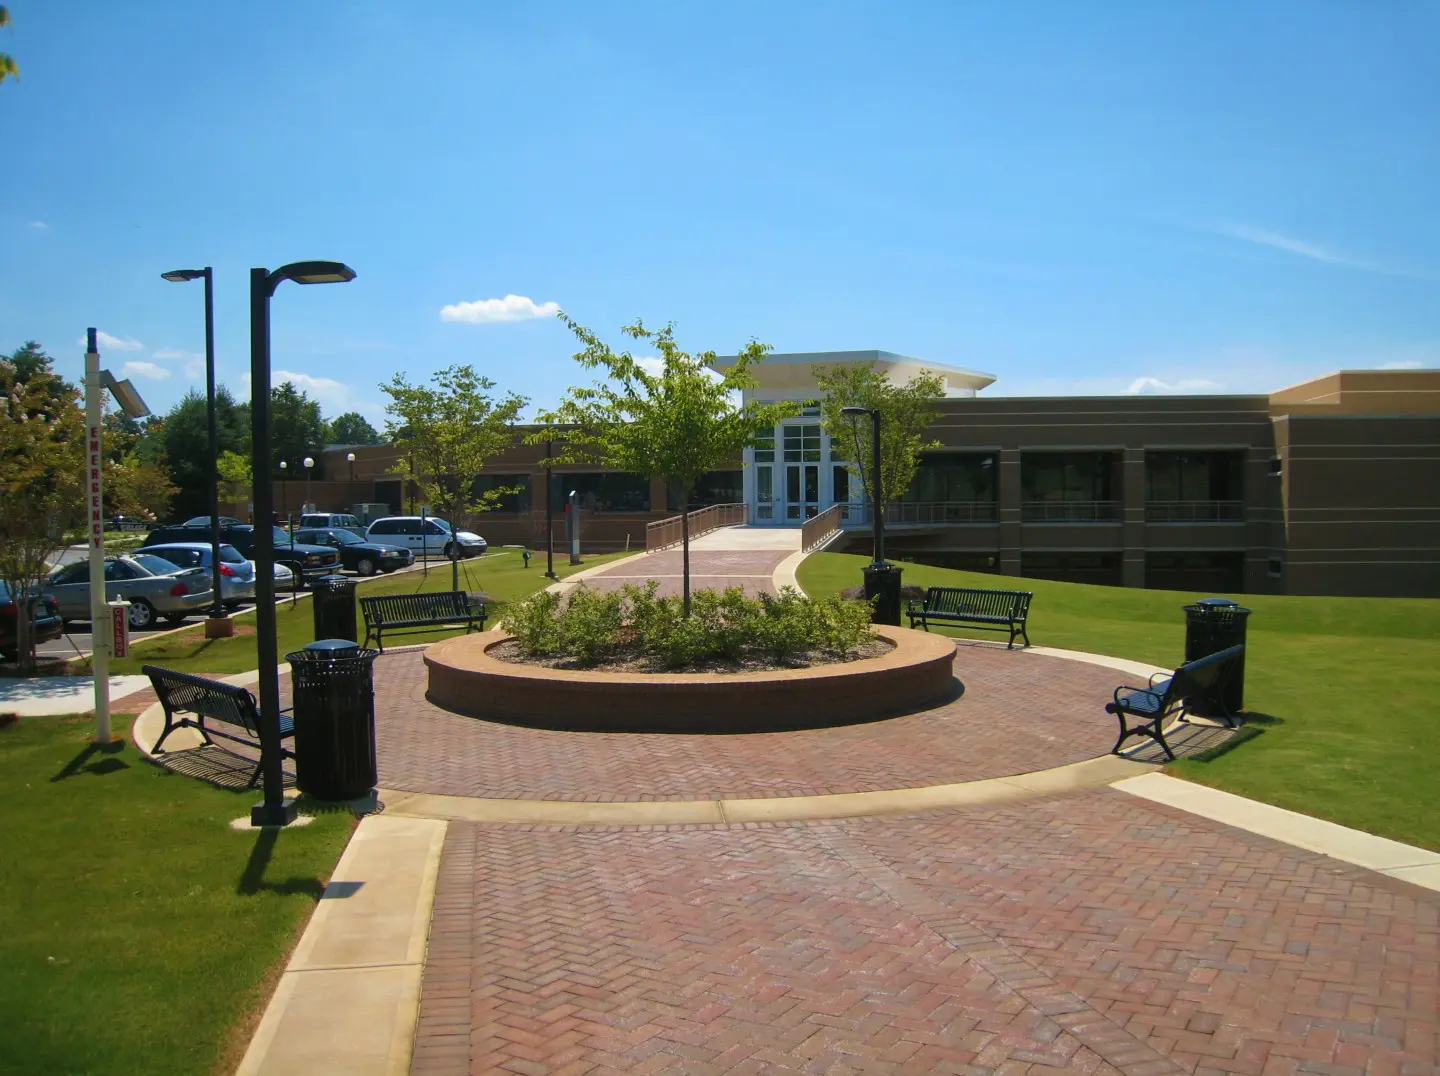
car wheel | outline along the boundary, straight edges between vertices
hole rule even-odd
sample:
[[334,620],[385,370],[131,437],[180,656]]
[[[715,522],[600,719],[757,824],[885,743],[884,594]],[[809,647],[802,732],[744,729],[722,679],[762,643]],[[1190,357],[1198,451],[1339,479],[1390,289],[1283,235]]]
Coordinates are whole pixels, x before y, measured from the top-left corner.
[[371,557],[361,557],[356,564],[356,569],[359,575],[368,577],[376,573],[376,563]]
[[127,616],[129,628],[133,630],[143,630],[153,626],[156,616],[153,606],[144,599],[132,599]]
[[444,547],[442,553],[443,557],[448,560],[454,558],[455,546],[453,542],[447,542]]

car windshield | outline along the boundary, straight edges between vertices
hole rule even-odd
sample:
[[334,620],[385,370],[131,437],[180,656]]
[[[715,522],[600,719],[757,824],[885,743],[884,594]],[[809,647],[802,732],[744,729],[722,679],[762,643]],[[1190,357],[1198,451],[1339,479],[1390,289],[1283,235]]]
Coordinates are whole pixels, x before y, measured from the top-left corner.
[[193,567],[201,564],[201,553],[197,550],[185,548],[168,548],[161,547],[141,551],[162,559],[175,566],[184,567]]
[[357,536],[352,532],[341,530],[333,530],[329,532],[331,537],[338,541],[342,545],[350,545],[365,544],[364,540]]
[[281,527],[272,527],[273,535],[273,542],[278,545],[289,545],[291,541],[291,535]]
[[451,529],[449,525],[445,520],[432,517],[428,517],[427,524],[440,528],[439,529],[448,533]]
[[173,573],[177,566],[169,561],[159,556],[151,554],[137,553],[131,559],[135,563],[153,575],[161,575]]
[[234,546],[222,544],[220,547],[220,558],[223,563],[245,563],[248,561]]

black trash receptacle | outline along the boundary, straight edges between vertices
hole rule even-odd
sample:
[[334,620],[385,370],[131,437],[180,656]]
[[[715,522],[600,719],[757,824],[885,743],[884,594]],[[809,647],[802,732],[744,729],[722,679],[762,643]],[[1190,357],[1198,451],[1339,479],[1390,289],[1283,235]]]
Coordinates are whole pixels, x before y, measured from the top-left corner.
[[884,563],[870,563],[863,570],[865,596],[867,600],[878,598],[873,607],[872,623],[898,626],[901,622],[901,579],[902,569],[898,564]]
[[356,583],[354,579],[338,575],[329,575],[316,580],[312,585],[314,634],[316,640],[336,639],[343,640],[354,640],[358,638],[357,629],[355,593]]
[[331,639],[315,641],[285,657],[291,665],[295,731],[294,740],[297,789],[318,800],[351,800],[367,795],[376,785],[378,779],[375,746],[372,665],[380,651],[362,648],[352,641]]
[[[1185,661],[1189,662],[1246,642],[1248,616],[1253,612],[1228,598],[1213,597],[1201,599],[1183,607],[1187,617],[1186,630]],[[1186,709],[1197,716],[1221,717],[1227,709],[1232,715],[1243,711],[1244,679],[1244,655],[1242,655],[1226,686],[1222,700],[1194,699]]]

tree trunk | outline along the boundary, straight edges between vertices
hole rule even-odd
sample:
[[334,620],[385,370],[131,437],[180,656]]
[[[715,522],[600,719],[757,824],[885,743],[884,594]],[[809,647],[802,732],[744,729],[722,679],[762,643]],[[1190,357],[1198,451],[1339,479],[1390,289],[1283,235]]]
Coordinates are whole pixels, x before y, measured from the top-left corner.
[[449,521],[450,525],[450,538],[452,569],[452,591],[460,591],[458,571],[460,552],[458,534],[458,530],[455,525],[455,516],[453,512]]
[[[33,621],[29,602],[12,591],[12,596],[16,609],[16,659],[17,670],[22,676],[32,674],[36,669],[35,644],[33,638]],[[22,595],[28,593],[29,588],[25,585],[18,593]]]
[[686,619],[690,616],[691,606],[688,513],[688,497],[690,491],[687,487],[682,498],[681,516],[682,520],[682,575],[683,615]]

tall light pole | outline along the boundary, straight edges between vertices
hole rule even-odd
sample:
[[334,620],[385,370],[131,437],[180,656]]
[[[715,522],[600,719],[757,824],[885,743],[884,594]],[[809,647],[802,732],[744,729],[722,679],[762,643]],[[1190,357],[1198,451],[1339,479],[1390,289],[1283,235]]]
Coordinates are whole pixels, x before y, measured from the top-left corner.
[[545,472],[546,476],[545,502],[546,506],[546,540],[547,564],[546,577],[553,580],[557,578],[553,569],[553,486],[552,469],[550,460],[553,455],[553,428],[547,424],[547,455]]
[[871,500],[873,545],[872,563],[877,566],[884,565],[884,523],[883,519],[884,501],[881,489],[881,415],[878,410],[859,406],[849,406],[841,408],[841,414],[850,417],[868,415],[872,421],[872,465]]
[[229,626],[223,607],[220,551],[218,445],[218,432],[216,408],[216,380],[214,338],[213,293],[213,269],[207,266],[202,269],[175,270],[161,274],[163,279],[173,282],[186,282],[202,278],[204,283],[206,386],[210,490],[209,502],[212,561],[212,587],[214,600],[206,633],[208,639],[224,634],[221,624]]
[[[289,526],[288,505],[288,485],[287,481],[288,463],[284,459],[278,462],[278,467],[281,473],[282,497],[282,513],[284,514],[287,531]],[[273,526],[273,515],[268,525]]]
[[302,512],[312,510],[311,493],[311,478],[312,470],[315,461],[312,457],[307,456],[303,459],[302,463],[306,471],[306,491],[305,506]]
[[263,802],[251,809],[251,823],[256,826],[284,826],[295,819],[295,804],[284,799],[279,717],[279,687],[276,620],[274,596],[273,491],[269,477],[272,472],[270,413],[270,336],[269,302],[279,285],[287,279],[300,284],[347,282],[355,278],[355,272],[343,263],[314,261],[288,264],[274,271],[253,267],[250,274],[252,429],[252,472],[258,479],[255,490],[256,514],[266,524],[255,528],[255,541],[259,699],[262,718],[262,748]]

